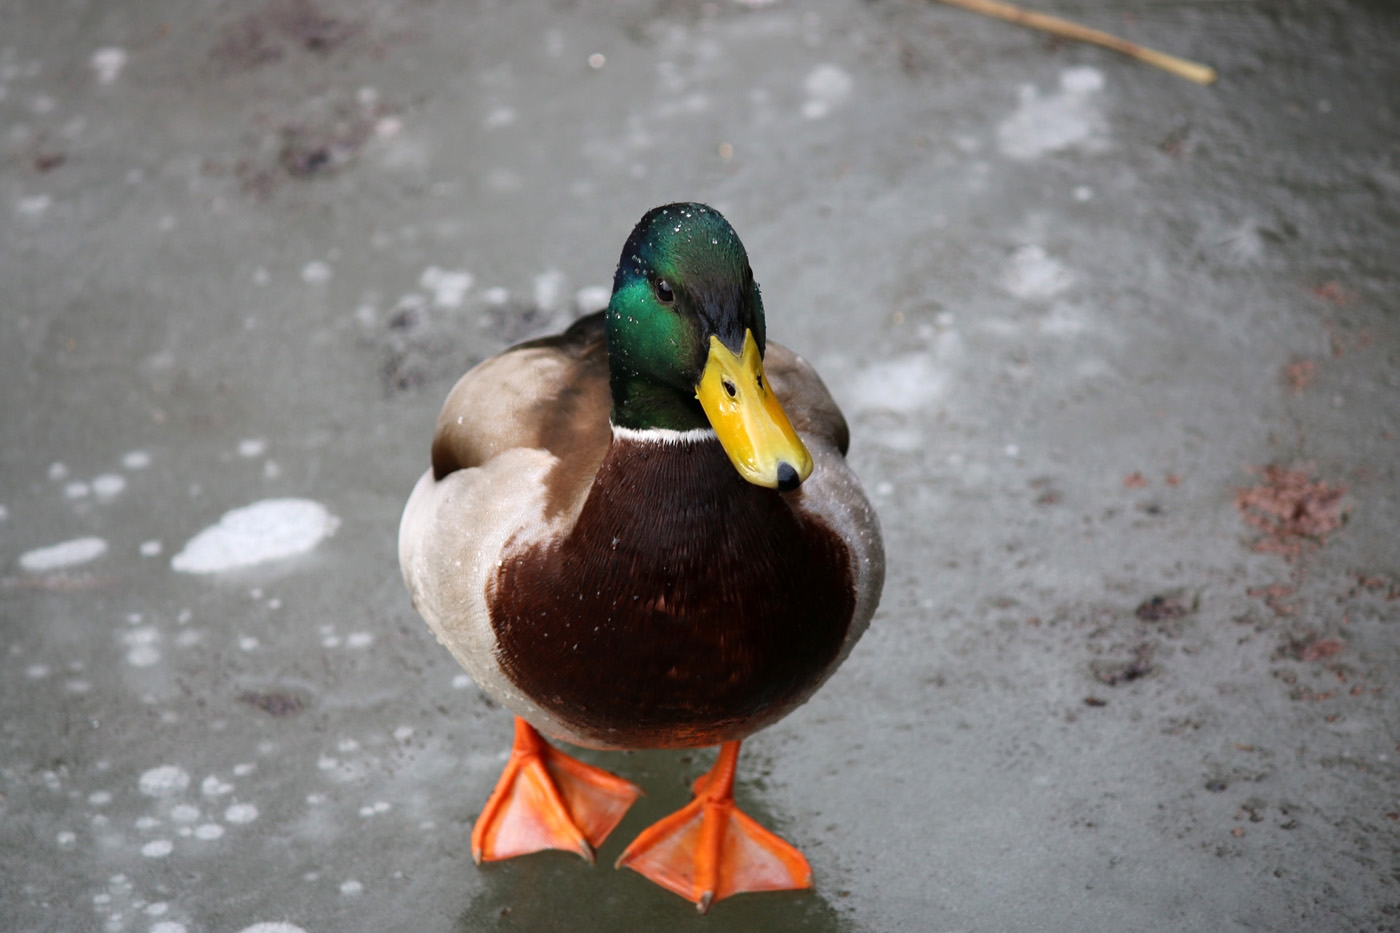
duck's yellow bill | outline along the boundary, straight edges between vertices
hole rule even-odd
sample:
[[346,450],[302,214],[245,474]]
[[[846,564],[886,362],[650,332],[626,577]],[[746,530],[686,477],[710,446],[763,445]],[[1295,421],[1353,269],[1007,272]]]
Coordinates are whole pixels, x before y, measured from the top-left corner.
[[747,331],[741,355],[736,357],[716,336],[711,335],[709,354],[696,394],[727,455],[742,477],[753,484],[788,491],[794,489],[811,474],[813,467],[811,456],[793,428],[778,399],[765,378],[758,348],[751,331]]

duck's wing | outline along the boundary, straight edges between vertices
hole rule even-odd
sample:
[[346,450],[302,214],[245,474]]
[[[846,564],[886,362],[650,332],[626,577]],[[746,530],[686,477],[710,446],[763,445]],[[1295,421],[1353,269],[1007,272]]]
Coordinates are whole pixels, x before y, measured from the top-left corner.
[[817,520],[836,533],[848,548],[855,605],[847,638],[839,660],[845,657],[868,625],[879,602],[885,575],[885,560],[879,520],[861,484],[845,459],[850,437],[846,420],[815,370],[804,359],[784,346],[769,342],[764,361],[764,372],[793,424],[814,458],[814,472],[788,500],[803,514]]
[[580,318],[564,333],[517,345],[475,367],[460,379],[444,403],[434,434],[431,459],[434,479],[440,481],[455,471],[481,465],[509,449],[526,448],[549,451],[558,461],[548,480],[550,498],[570,498],[587,489],[607,449],[611,436],[609,417],[611,406],[603,312]]
[[764,357],[764,372],[794,427],[804,438],[817,437],[834,447],[844,456],[849,448],[849,430],[845,419],[819,375],[805,359],[781,344],[769,342]]
[[485,594],[509,548],[562,538],[575,521],[611,440],[606,350],[601,317],[583,318],[562,335],[516,346],[478,365],[459,380],[442,408],[432,446],[432,464],[419,479],[405,507],[399,530],[399,561],[412,602],[440,640],[484,690],[540,726],[547,727],[554,721],[504,675],[495,661],[495,637]]

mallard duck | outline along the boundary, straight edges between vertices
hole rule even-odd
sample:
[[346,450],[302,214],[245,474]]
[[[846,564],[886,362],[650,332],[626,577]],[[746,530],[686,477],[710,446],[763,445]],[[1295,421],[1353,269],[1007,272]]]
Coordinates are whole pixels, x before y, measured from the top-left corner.
[[818,375],[800,356],[767,339],[763,304],[743,245],[725,217],[706,205],[677,202],[647,211],[623,246],[608,309],[580,319],[562,334],[517,345],[471,369],[450,392],[437,422],[430,463],[406,505],[399,533],[400,564],[415,608],[479,686],[515,714],[515,742],[504,772],[472,829],[472,852],[478,863],[556,847],[589,859],[640,793],[638,786],[567,755],[540,736],[597,749],[721,747],[714,767],[695,783],[693,802],[640,834],[617,861],[706,909],[714,901],[739,892],[808,888],[811,869],[802,854],[734,806],[733,785],[740,742],[804,703],[845,658],[875,612],[885,572],[876,514],[846,461],[848,426]]

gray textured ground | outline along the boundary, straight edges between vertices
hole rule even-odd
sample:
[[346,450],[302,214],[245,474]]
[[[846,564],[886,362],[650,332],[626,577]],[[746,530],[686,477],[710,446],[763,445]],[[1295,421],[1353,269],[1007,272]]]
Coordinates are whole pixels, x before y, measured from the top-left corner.
[[[1182,2],[1056,4],[1062,13],[1216,65],[1222,80],[1208,90],[1102,52],[921,2],[519,4],[281,0],[191,3],[0,0],[0,929],[72,931],[409,930],[1400,930],[1400,481],[1398,17],[1385,2]],[[510,720],[466,682],[409,608],[395,564],[395,527],[447,387],[472,362],[597,304],[628,230],[647,207],[672,199],[703,199],[724,211],[746,242],[769,308],[769,334],[812,359],[852,418],[854,461],[882,512],[891,567],[881,612],[846,666],[807,707],[746,745],[739,802],[808,851],[817,877],[813,894],[736,897],[705,918],[637,876],[552,853],[476,870],[467,836],[510,739]],[[228,510],[285,496],[321,504],[331,516],[279,514],[309,552],[249,569],[192,575],[171,561]],[[681,804],[708,755],[591,756],[649,790],[599,859],[610,861],[645,822]],[[1321,541],[1273,536],[1244,521],[1236,499],[1272,463],[1321,483],[1275,499],[1334,529]],[[82,549],[39,549],[94,538],[107,549],[81,564]],[[1253,549],[1262,539],[1301,547],[1289,556]]]

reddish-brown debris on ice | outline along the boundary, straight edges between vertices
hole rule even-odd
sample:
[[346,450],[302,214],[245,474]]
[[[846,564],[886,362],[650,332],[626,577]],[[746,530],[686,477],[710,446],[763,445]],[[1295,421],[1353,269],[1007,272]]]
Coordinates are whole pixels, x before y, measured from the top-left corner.
[[1308,471],[1270,465],[1250,470],[1261,478],[1257,485],[1236,489],[1235,503],[1244,521],[1263,532],[1264,536],[1253,544],[1254,551],[1279,554],[1291,562],[1306,551],[1325,544],[1327,536],[1342,525],[1347,509],[1343,501],[1347,487],[1329,485],[1323,481],[1313,479]]

